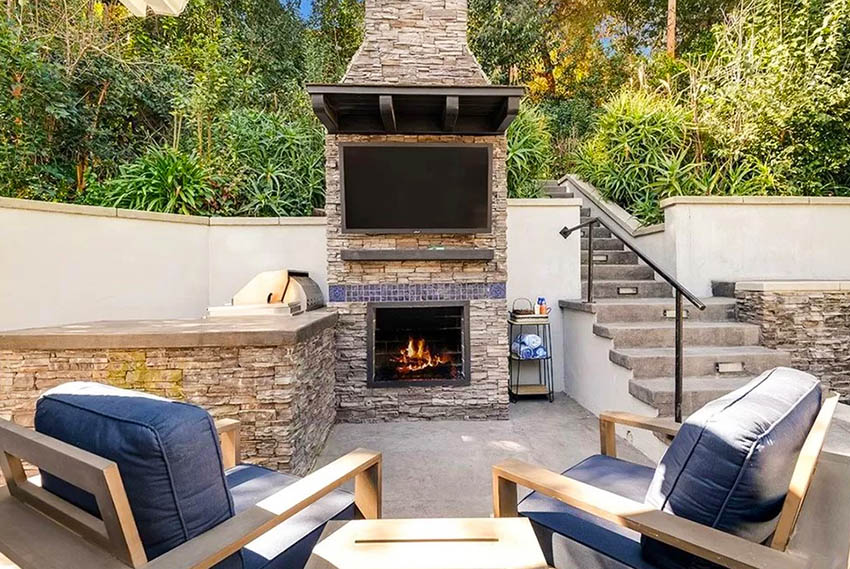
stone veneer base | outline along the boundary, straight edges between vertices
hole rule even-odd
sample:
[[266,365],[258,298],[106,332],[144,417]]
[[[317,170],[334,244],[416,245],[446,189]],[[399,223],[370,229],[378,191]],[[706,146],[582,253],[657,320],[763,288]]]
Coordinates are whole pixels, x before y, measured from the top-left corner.
[[311,471],[335,422],[334,379],[334,328],[326,327],[305,340],[278,346],[223,346],[213,347],[38,350],[24,349],[0,349],[0,416],[31,427],[35,403],[42,392],[59,384],[72,381],[96,381],[187,401],[205,408],[216,418],[233,418],[241,421],[242,459],[277,470],[303,476]]
[[763,346],[791,352],[794,367],[811,373],[820,379],[831,389],[841,394],[843,401],[850,401],[850,288],[842,290],[830,283],[819,285],[812,283],[795,287],[787,283],[783,286],[774,286],[767,282],[765,286],[748,288],[760,288],[765,290],[736,290],[738,320],[760,325]]
[[470,386],[369,388],[367,384],[366,369],[367,345],[366,329],[367,302],[333,303],[340,315],[337,327],[337,363],[336,368],[337,422],[376,422],[396,420],[483,420],[508,418],[507,367],[508,344],[505,318],[506,300],[481,299],[470,301]]

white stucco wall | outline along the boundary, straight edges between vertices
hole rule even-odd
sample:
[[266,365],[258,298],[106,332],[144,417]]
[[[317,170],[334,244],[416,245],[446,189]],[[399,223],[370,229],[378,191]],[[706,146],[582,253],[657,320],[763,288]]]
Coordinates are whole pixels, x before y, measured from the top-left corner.
[[[559,315],[558,300],[566,298],[578,298],[581,294],[580,270],[580,239],[563,239],[558,232],[565,226],[573,226],[579,223],[581,202],[577,199],[542,199],[520,200],[508,200],[507,234],[508,240],[508,273],[507,294],[509,306],[519,297],[529,298],[534,303],[538,297],[545,297],[552,310],[550,320],[554,350],[553,361],[555,391],[564,391],[564,358],[562,349],[564,333],[562,320]],[[529,378],[533,375],[530,370],[523,373]],[[536,366],[536,362],[523,365]]]
[[208,284],[207,226],[149,219],[118,218],[116,210],[107,208],[69,208],[50,204],[52,211],[9,208],[0,203],[0,330],[43,326],[94,320],[197,316],[207,304]]
[[711,295],[711,281],[796,280],[844,280],[850,278],[850,257],[847,253],[847,245],[850,241],[850,198],[703,197],[699,198],[673,198],[662,203],[665,213],[664,249],[674,268],[676,277],[699,296]]
[[288,218],[265,220],[252,220],[212,219],[209,231],[209,304],[215,306],[229,303],[234,293],[259,272],[284,268],[307,271],[320,286],[327,300],[326,217],[310,218]]

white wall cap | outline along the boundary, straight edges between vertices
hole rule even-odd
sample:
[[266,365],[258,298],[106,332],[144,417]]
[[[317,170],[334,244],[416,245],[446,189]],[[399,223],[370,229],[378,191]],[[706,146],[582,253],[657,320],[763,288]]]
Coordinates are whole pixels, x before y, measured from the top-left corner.
[[582,200],[578,198],[511,198],[507,200],[508,207],[582,207]]
[[833,281],[823,280],[784,280],[780,281],[752,281],[736,282],[735,291],[771,292],[792,291],[850,291],[850,280],[837,280]]
[[834,205],[850,206],[850,198],[844,197],[817,197],[795,196],[675,196],[661,201],[660,205],[662,209],[677,205],[780,205],[811,205],[815,206]]

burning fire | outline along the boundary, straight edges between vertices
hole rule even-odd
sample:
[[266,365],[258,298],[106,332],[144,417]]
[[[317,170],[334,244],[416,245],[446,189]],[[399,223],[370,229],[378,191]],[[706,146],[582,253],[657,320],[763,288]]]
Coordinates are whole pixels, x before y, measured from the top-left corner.
[[426,343],[425,339],[415,339],[411,337],[407,346],[400,351],[400,355],[393,360],[400,364],[397,368],[398,373],[409,373],[421,371],[430,368],[445,364],[450,363],[451,359],[448,355],[440,354],[433,355]]

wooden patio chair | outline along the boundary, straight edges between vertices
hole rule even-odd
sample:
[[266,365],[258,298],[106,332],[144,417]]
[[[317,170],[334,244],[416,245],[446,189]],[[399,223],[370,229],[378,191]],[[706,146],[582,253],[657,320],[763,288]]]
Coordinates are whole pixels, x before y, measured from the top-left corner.
[[[723,567],[738,569],[847,569],[850,532],[850,458],[821,451],[838,399],[833,393],[823,400],[817,379],[796,370],[778,368],[760,376],[746,386],[702,408],[681,425],[668,419],[643,417],[611,411],[600,415],[601,453],[560,474],[512,458],[492,468],[495,516],[527,516],[532,522],[549,564],[558,569],[581,567],[585,569],[653,569]],[[616,459],[616,424],[647,430],[674,439],[657,470]],[[747,484],[773,480],[759,489],[766,504],[736,493]],[[517,485],[533,490],[517,505]],[[796,402],[784,407],[771,394]],[[798,527],[799,520],[804,518],[807,528]],[[755,530],[746,524],[759,521]],[[734,441],[750,441],[736,447]]]
[[[68,384],[40,398],[36,413],[36,431],[0,419],[0,466],[7,485],[0,490],[0,566],[40,569],[166,569],[297,568],[303,566],[328,520],[356,517],[377,518],[381,516],[381,454],[360,448],[301,479],[251,465],[239,465],[239,422],[231,420],[214,423],[207,413],[198,407],[93,384]],[[58,435],[124,458],[118,462],[59,439]],[[24,462],[39,468],[42,475],[27,479]],[[354,495],[339,488],[348,480],[354,480]]]

